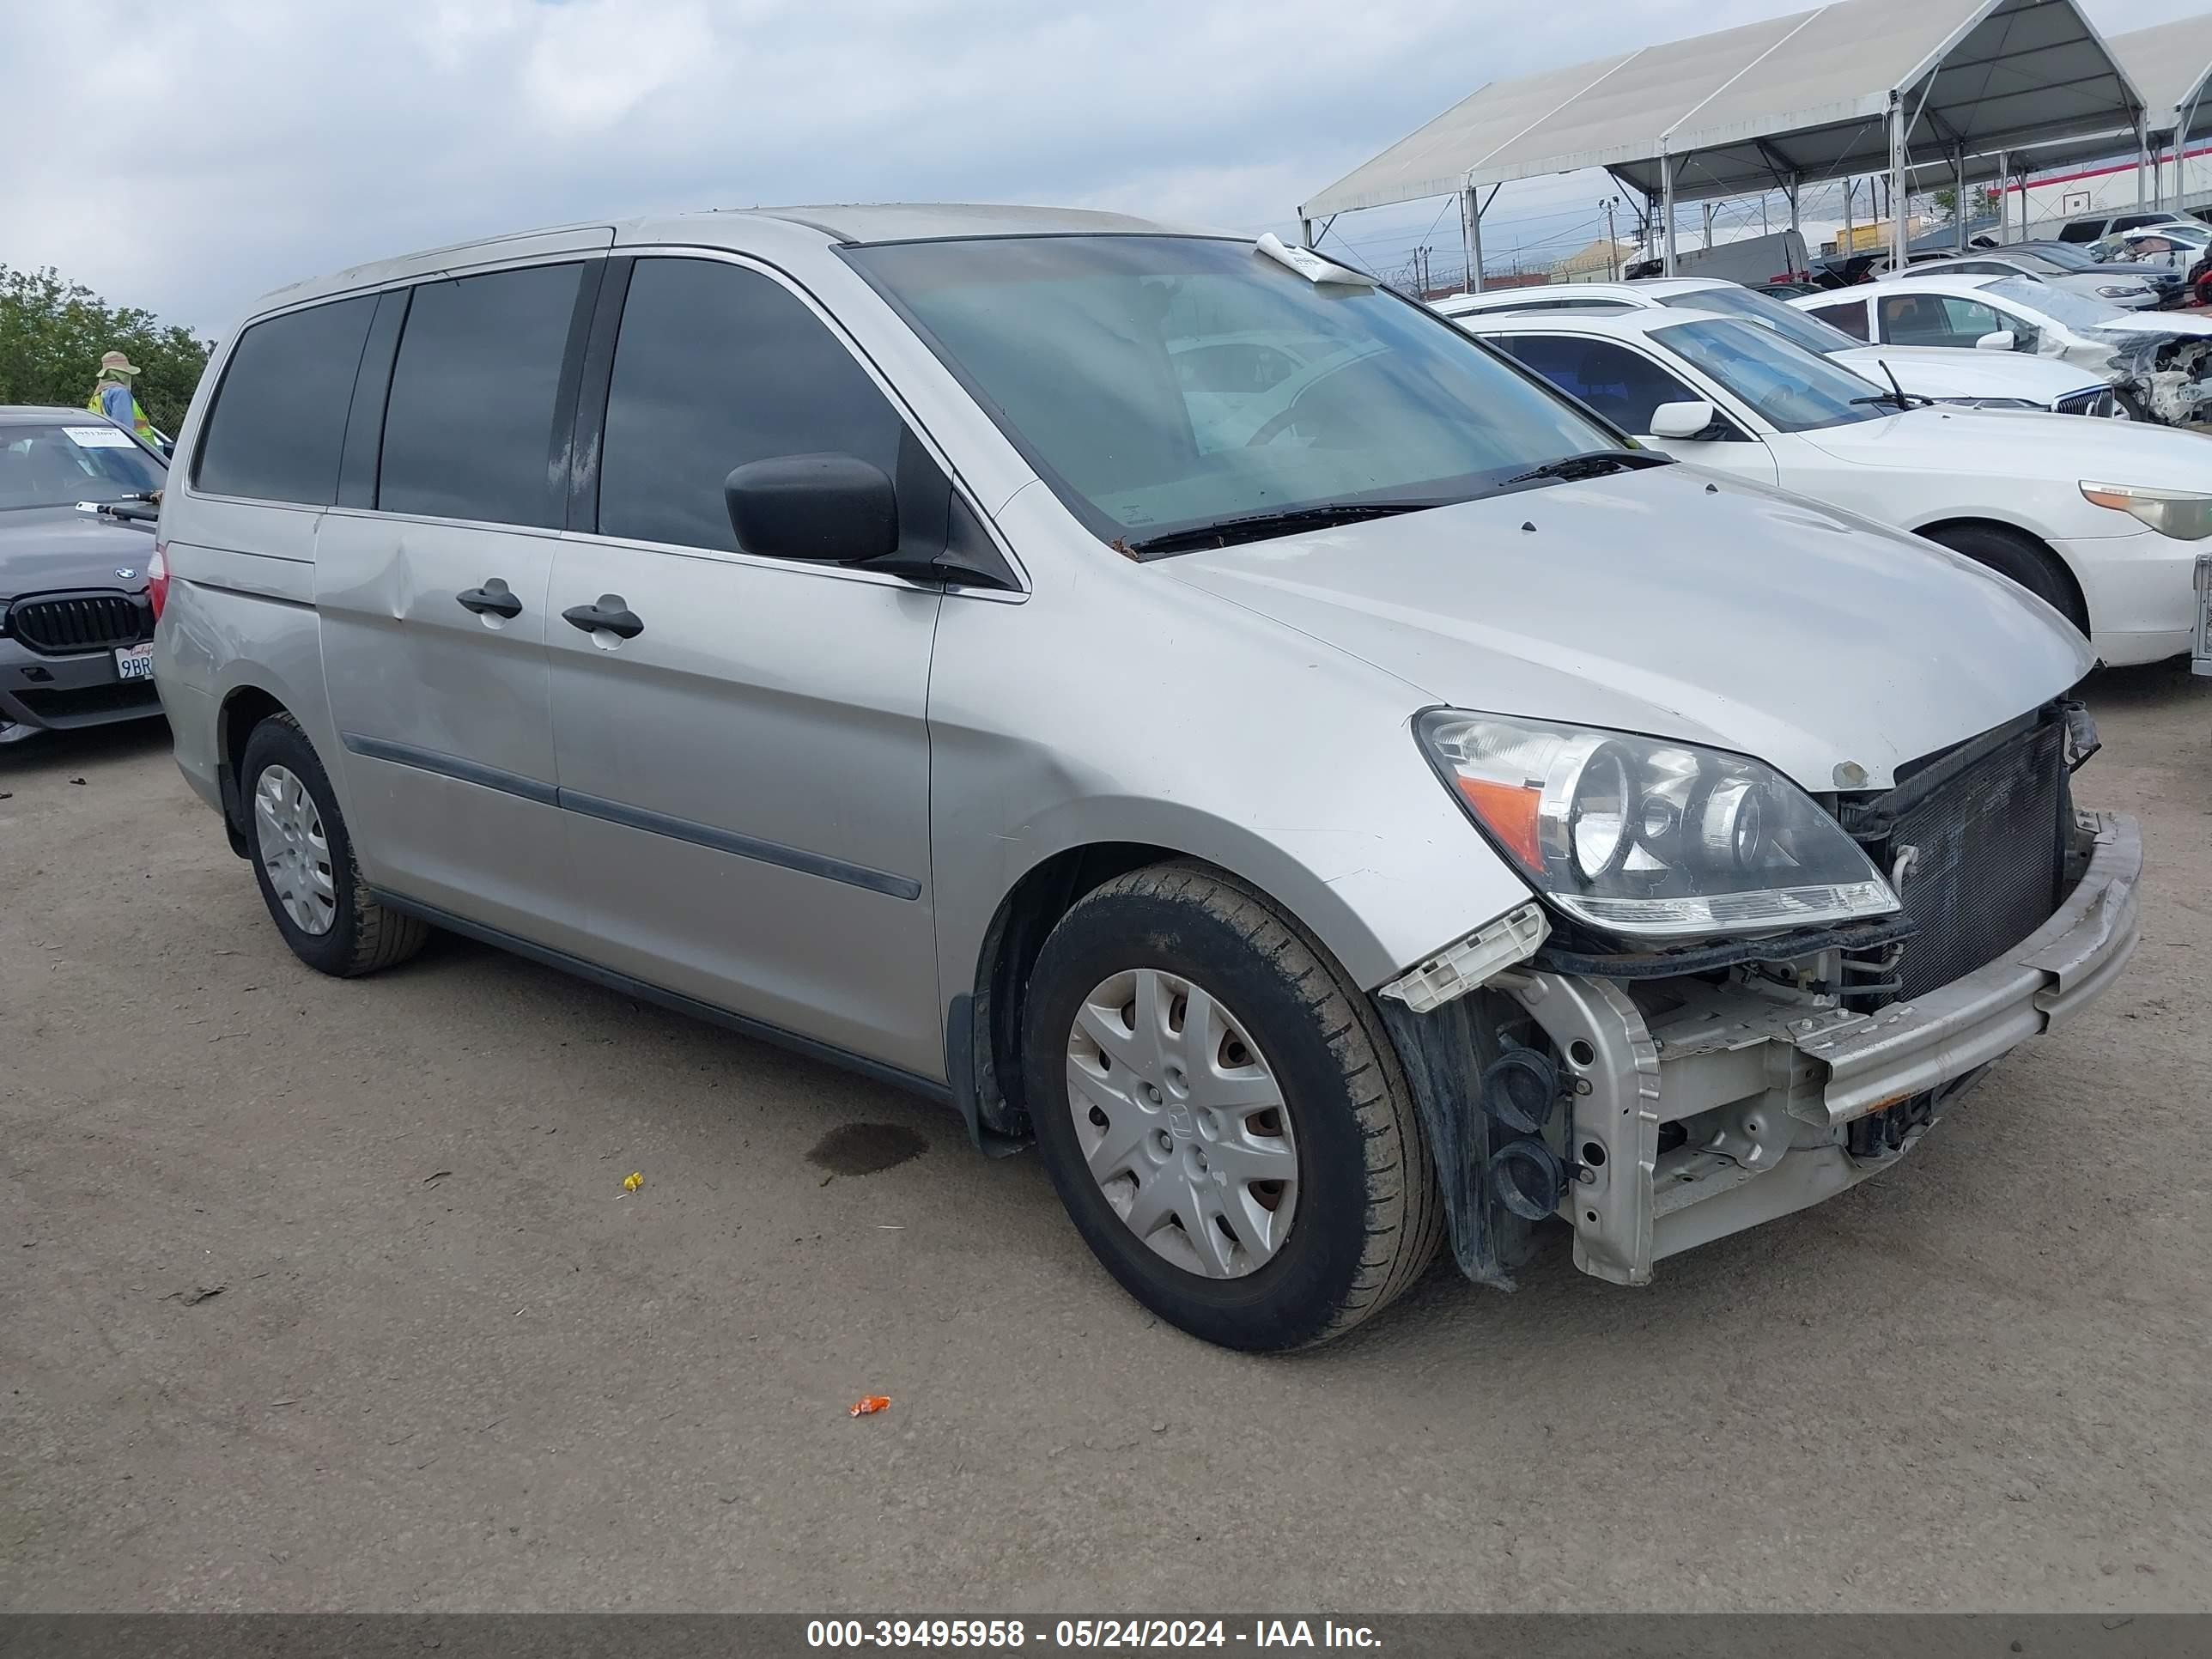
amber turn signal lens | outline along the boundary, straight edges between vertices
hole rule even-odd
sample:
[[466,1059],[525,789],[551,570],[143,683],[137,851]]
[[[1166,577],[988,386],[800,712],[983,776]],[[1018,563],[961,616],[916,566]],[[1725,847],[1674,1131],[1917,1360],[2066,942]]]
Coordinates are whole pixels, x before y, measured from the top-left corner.
[[1522,859],[1532,870],[1541,871],[1544,862],[1538,837],[1538,818],[1541,796],[1540,790],[1460,775],[1454,778],[1456,787],[1475,814],[1509,849]]

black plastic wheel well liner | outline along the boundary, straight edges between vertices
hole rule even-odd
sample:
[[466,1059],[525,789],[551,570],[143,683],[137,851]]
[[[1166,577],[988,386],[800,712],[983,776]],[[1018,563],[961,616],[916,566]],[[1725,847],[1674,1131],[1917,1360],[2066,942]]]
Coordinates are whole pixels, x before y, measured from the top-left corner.
[[1023,875],[1001,902],[985,935],[979,957],[971,1005],[972,1099],[971,1135],[984,1147],[987,1135],[1024,1140],[1031,1134],[1027,1104],[1023,1097],[1020,1042],[1027,984],[1045,939],[1063,915],[1086,893],[1132,870],[1187,857],[1174,848],[1144,843],[1116,842],[1073,848],[1046,858]]
[[1479,989],[1422,1014],[1403,1003],[1378,994],[1373,999],[1407,1080],[1433,1156],[1453,1256],[1463,1274],[1474,1282],[1508,1291],[1516,1287],[1513,1272],[1540,1250],[1548,1223],[1516,1216],[1499,1200],[1490,1179],[1494,1158],[1520,1136],[1481,1108],[1481,1081],[1486,1068],[1510,1046],[1510,1032],[1528,1033],[1528,1022],[1509,1000],[1492,991]]
[[246,809],[243,789],[242,769],[245,751],[253,730],[265,720],[289,712],[280,700],[259,686],[242,685],[226,694],[217,714],[218,778],[226,827],[234,851],[243,858],[248,853],[245,839]]

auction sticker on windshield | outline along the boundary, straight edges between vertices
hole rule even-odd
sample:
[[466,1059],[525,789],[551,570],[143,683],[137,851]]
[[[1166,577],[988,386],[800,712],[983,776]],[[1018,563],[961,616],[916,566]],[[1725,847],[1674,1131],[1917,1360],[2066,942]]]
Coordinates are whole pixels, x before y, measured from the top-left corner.
[[153,646],[150,641],[129,647],[115,648],[114,654],[119,678],[124,681],[150,680],[154,678]]
[[69,426],[63,428],[66,436],[79,447],[94,448],[113,447],[129,449],[136,447],[131,436],[118,428],[107,426]]

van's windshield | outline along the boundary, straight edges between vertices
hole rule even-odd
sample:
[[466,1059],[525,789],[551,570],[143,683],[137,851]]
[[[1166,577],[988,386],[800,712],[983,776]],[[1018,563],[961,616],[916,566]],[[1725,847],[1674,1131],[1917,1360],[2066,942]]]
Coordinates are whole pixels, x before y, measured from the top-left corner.
[[1095,533],[1141,552],[1210,544],[1209,532],[1243,539],[1464,500],[1559,477],[1530,474],[1549,463],[1620,449],[1623,439],[1419,305],[1375,288],[1314,284],[1243,242],[1162,234],[932,240],[848,248],[845,256],[891,301],[1071,508]]

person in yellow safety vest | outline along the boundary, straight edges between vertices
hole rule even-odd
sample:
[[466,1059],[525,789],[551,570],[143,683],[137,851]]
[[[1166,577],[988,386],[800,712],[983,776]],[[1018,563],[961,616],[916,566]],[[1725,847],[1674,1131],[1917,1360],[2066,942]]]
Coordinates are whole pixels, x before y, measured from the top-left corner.
[[138,372],[121,350],[110,350],[102,356],[98,380],[86,407],[133,431],[142,442],[160,450],[160,437],[131,389],[131,380]]

